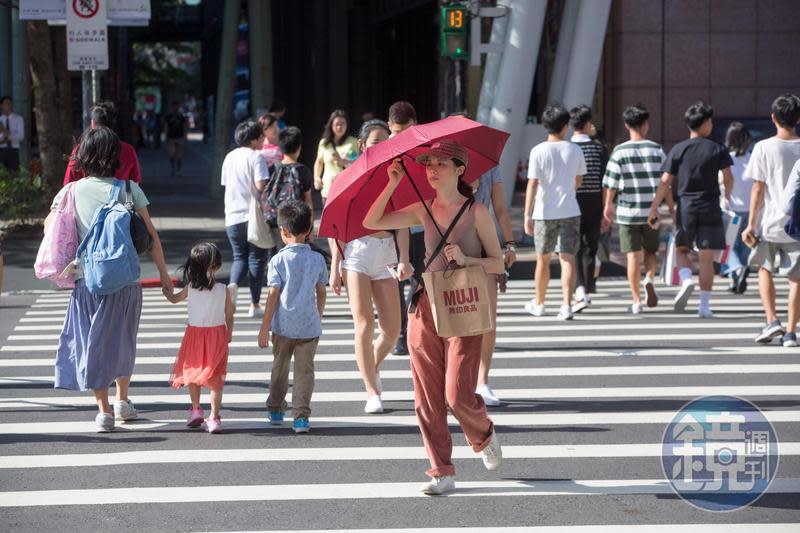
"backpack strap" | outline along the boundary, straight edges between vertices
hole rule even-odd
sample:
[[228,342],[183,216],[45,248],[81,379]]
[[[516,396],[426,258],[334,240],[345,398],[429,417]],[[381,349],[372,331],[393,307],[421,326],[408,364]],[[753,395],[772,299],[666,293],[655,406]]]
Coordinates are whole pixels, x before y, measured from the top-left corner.
[[107,202],[110,203],[118,201],[120,193],[122,192],[123,187],[122,180],[117,179],[115,178],[110,189],[108,198]]

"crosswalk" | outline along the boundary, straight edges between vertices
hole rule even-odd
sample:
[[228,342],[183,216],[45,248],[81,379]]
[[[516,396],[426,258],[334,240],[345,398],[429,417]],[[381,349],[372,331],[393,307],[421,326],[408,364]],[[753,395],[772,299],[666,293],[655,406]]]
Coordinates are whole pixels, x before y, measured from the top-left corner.
[[[52,389],[53,358],[69,294],[55,291],[38,293],[0,343],[0,517],[8,530],[96,531],[118,528],[142,531],[295,530],[469,530],[562,532],[659,531],[797,531],[800,490],[800,349],[752,344],[763,317],[757,295],[728,295],[720,281],[712,303],[717,316],[710,321],[670,309],[671,289],[662,289],[662,306],[641,316],[626,315],[627,281],[603,278],[591,307],[567,324],[556,319],[558,287],[553,281],[549,316],[533,318],[521,309],[532,294],[531,281],[513,280],[499,302],[498,337],[491,383],[504,405],[491,411],[506,459],[499,472],[486,472],[451,418],[458,491],[445,498],[424,497],[418,490],[428,464],[416,424],[408,357],[389,356],[381,371],[386,413],[366,416],[362,408],[366,398],[353,355],[353,327],[346,300],[330,295],[316,362],[316,382],[309,435],[294,435],[289,426],[269,426],[263,417],[272,355],[256,346],[258,321],[237,315],[222,411],[224,434],[215,436],[184,428],[188,395],[171,389],[166,380],[185,325],[185,304],[169,305],[157,290],[146,289],[131,394],[141,419],[118,426],[112,434],[95,434],[93,397]],[[660,468],[661,440],[666,425],[685,402],[706,395],[737,395],[758,404],[780,438],[780,469],[768,493],[752,506],[736,513],[710,514],[691,507],[675,496]],[[784,302],[789,288],[784,281],[778,283],[778,300]],[[246,296],[242,290],[239,309],[246,307]]]

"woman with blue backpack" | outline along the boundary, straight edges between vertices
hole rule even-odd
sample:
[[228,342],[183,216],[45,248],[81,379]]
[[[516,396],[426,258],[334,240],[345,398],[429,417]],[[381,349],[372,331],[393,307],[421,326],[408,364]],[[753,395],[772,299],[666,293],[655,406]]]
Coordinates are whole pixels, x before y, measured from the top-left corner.
[[[135,362],[136,343],[142,304],[142,290],[139,280],[140,271],[139,252],[151,241],[150,252],[159,272],[164,294],[173,293],[173,287],[165,262],[160,240],[148,214],[148,200],[137,184],[114,179],[114,174],[119,164],[120,142],[116,134],[104,125],[85,131],[74,157],[76,168],[85,173],[86,177],[62,189],[53,201],[51,213],[45,221],[45,231],[59,219],[55,215],[62,198],[71,186],[79,243],[74,264],[75,287],[71,295],[57,350],[55,369],[55,388],[79,391],[93,390],[99,411],[95,419],[98,432],[112,431],[116,419],[127,421],[137,418],[137,412],[128,396],[128,389]],[[112,382],[116,382],[116,402],[109,404],[108,389]]]

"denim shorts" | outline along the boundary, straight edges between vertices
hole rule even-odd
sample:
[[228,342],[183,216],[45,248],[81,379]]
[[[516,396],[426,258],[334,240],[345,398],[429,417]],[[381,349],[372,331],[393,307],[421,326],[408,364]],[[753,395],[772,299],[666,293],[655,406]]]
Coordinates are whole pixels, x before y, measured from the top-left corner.
[[378,238],[366,236],[356,239],[347,243],[344,250],[344,258],[341,264],[343,269],[364,274],[374,281],[388,279],[392,277],[386,265],[396,266],[398,260],[394,237]]

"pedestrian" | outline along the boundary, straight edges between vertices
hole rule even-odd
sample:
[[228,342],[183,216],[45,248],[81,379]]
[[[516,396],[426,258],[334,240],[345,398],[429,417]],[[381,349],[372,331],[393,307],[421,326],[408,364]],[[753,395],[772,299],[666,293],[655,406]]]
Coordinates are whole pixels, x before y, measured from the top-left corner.
[[314,387],[314,357],[321,333],[321,321],[326,301],[325,285],[328,275],[326,264],[321,254],[314,252],[306,242],[308,235],[313,229],[311,208],[305,203],[291,201],[281,205],[278,212],[278,223],[285,246],[270,260],[267,281],[269,292],[266,309],[258,336],[258,345],[265,349],[269,344],[271,331],[274,360],[269,385],[270,391],[267,401],[268,418],[272,425],[281,425],[284,419],[290,362],[294,356],[294,382],[292,388],[292,407],[293,427],[294,433],[304,433],[309,431],[310,402]]
[[286,107],[283,102],[278,100],[274,100],[268,109],[268,113],[269,113],[276,117],[279,131],[281,131],[287,127],[284,117],[286,112]]
[[[141,183],[141,168],[135,148],[127,142],[120,141],[120,156],[119,165],[115,173],[115,178],[123,180],[131,180],[137,183]],[[105,126],[115,131],[117,116],[116,106],[113,102],[107,101],[93,106],[90,111],[90,128],[95,128],[99,126]],[[78,170],[74,156],[78,149],[78,145],[76,145],[68,162],[63,181],[63,185],[79,180],[87,175],[83,172]]]
[[586,165],[586,173],[583,177],[581,184],[575,192],[581,215],[579,248],[576,258],[576,283],[573,312],[579,313],[591,304],[590,294],[595,293],[596,285],[594,273],[603,212],[602,181],[608,159],[608,151],[602,144],[594,140],[597,131],[593,122],[591,108],[582,104],[570,110],[570,124],[574,131],[571,141],[579,147],[583,153]]
[[8,171],[17,171],[20,163],[19,156],[20,143],[24,140],[25,132],[24,120],[20,115],[13,112],[13,102],[11,97],[7,95],[0,97],[0,165],[4,166]]
[[[408,255],[408,229],[395,231],[379,231],[346,243],[331,240],[332,261],[331,265],[330,286],[337,296],[341,295],[341,286],[345,286],[355,328],[355,352],[357,364],[367,393],[367,399],[364,411],[368,414],[382,413],[384,409],[381,396],[380,366],[398,340],[401,323],[398,281],[408,279],[412,273]],[[363,124],[357,141],[360,151],[388,139],[390,132],[388,125],[382,120],[374,119]],[[375,341],[375,310],[377,314],[380,333]]]
[[264,132],[265,138],[261,151],[265,158],[268,166],[271,167],[282,160],[283,155],[278,144],[278,137],[279,131],[278,122],[278,118],[274,115],[270,113],[265,113],[259,117],[258,122],[262,127]]
[[187,124],[187,119],[181,110],[178,101],[173,101],[171,105],[171,112],[167,114],[164,120],[166,128],[166,149],[170,160],[171,172],[170,176],[181,176],[182,164],[188,129]]
[[[421,487],[424,494],[442,494],[455,489],[455,468],[452,462],[452,444],[447,418],[447,406],[458,421],[472,450],[482,454],[484,465],[490,470],[498,469],[502,460],[502,451],[493,425],[481,396],[475,393],[482,350],[482,335],[455,337],[440,337],[435,326],[428,296],[424,288],[420,291],[414,313],[409,319],[409,343],[417,418],[431,466],[427,473],[432,478]],[[430,263],[430,272],[446,270],[451,261],[460,266],[482,266],[488,274],[500,274],[504,271],[502,255],[493,220],[485,206],[474,202],[472,188],[461,179],[469,163],[467,150],[456,141],[444,140],[434,143],[428,152],[419,156],[416,161],[425,164],[428,182],[437,195],[425,205],[419,202],[385,215],[387,204],[403,178],[404,173],[399,158],[388,168],[389,182],[368,212],[362,224],[376,231],[423,225],[427,251],[435,250],[441,242],[440,228],[449,228],[460,212],[462,216],[455,222],[445,247]]]
[[[175,303],[187,300],[188,322],[169,380],[172,387],[177,389],[183,386],[188,387],[191,402],[187,426],[195,428],[204,423],[207,433],[220,433],[222,429],[220,412],[224,383],[227,370],[228,346],[232,339],[233,323],[233,299],[225,285],[217,282],[216,277],[222,265],[222,255],[214,243],[204,242],[194,246],[182,268],[184,288],[178,293],[165,295],[170,302]],[[204,420],[204,412],[200,404],[201,386],[211,390],[211,412],[209,418]]]
[[[746,126],[741,122],[735,121],[730,124],[726,134],[725,143],[733,162],[731,169],[734,181],[731,197],[731,204],[725,208],[733,211],[741,221],[736,239],[730,251],[727,264],[721,266],[721,274],[730,276],[730,284],[729,291],[738,294],[743,294],[747,288],[747,280],[750,270],[748,263],[750,250],[741,237],[748,222],[752,187],[752,180],[744,175],[750,158],[751,137]],[[722,174],[718,177],[722,180]]]
[[[630,139],[616,146],[609,157],[603,179],[604,195],[604,206],[603,231],[609,230],[614,221],[619,227],[620,251],[626,255],[627,275],[632,300],[627,312],[636,315],[642,313],[641,292],[641,269],[643,264],[645,271],[644,286],[646,297],[645,303],[650,309],[658,305],[658,297],[655,287],[655,279],[658,268],[658,251],[660,244],[660,231],[647,223],[648,214],[661,178],[661,168],[666,157],[661,145],[647,138],[650,127],[650,113],[644,104],[638,103],[624,109],[622,117]],[[667,196],[666,201],[672,213],[673,209],[672,196]]]
[[263,129],[257,121],[245,120],[235,128],[235,139],[238,147],[227,154],[223,162],[220,182],[225,189],[225,217],[226,231],[233,253],[229,285],[235,298],[239,286],[249,274],[249,286],[251,302],[248,312],[249,317],[259,317],[263,312],[260,305],[262,284],[268,256],[268,249],[258,247],[248,241],[248,226],[249,220],[250,204],[254,196],[263,191],[270,173],[261,151],[264,137]]
[[[409,296],[416,293],[420,283],[422,270],[424,266],[425,248],[422,226],[415,226],[409,229],[409,258],[415,275],[400,283],[399,288],[401,309],[400,313],[401,319],[401,325],[400,336],[391,354],[401,356],[409,354],[407,343],[408,307],[409,297],[406,296],[406,287],[408,287]],[[411,103],[401,100],[393,103],[388,110],[388,119],[387,123],[390,129],[390,138],[417,123],[417,115],[414,107]]]
[[331,187],[337,175],[354,161],[358,154],[357,139],[348,134],[348,120],[345,112],[341,110],[334,110],[331,114],[323,131],[322,138],[319,143],[314,168],[315,188],[320,191],[323,201],[327,198]]
[[699,100],[687,109],[684,116],[685,122],[690,131],[689,139],[676,144],[669,153],[662,167],[663,175],[652,204],[648,221],[655,228],[658,220],[658,207],[671,191],[675,204],[675,227],[676,262],[679,267],[680,286],[673,303],[675,311],[684,311],[693,290],[691,251],[695,246],[698,250],[700,297],[698,318],[713,318],[713,313],[710,304],[714,273],[714,259],[717,253],[725,247],[725,232],[720,205],[721,190],[718,175],[722,172],[726,200],[730,203],[733,179],[730,169],[733,163],[729,154],[724,146],[708,138],[713,128],[713,107]]
[[[137,418],[137,411],[127,395],[135,361],[137,335],[142,303],[142,289],[138,279],[113,293],[101,295],[90,292],[83,280],[84,272],[78,271],[57,347],[55,370],[55,388],[79,391],[93,390],[99,412],[95,419],[98,432],[107,432],[114,428],[115,418],[127,421]],[[100,126],[86,131],[75,155],[78,170],[85,172],[87,176],[73,185],[78,237],[81,242],[90,230],[96,211],[107,203],[115,186],[119,191],[118,201],[125,202],[125,190],[113,176],[119,161],[120,145],[118,137],[110,128]],[[148,214],[148,200],[138,184],[130,183],[134,208],[144,221],[152,241],[151,255],[159,272],[163,291],[166,295],[172,293],[173,285],[167,270],[160,240]],[[52,222],[62,197],[67,191],[66,186],[54,197],[50,214],[45,221],[45,232]],[[111,382],[116,382],[116,400],[112,408],[109,403],[108,389]],[[124,248],[133,243],[121,243]]]
[[[782,337],[782,344],[787,347],[797,346],[796,328],[800,306],[800,244],[786,234],[784,227],[789,218],[785,206],[795,193],[796,184],[790,182],[792,168],[800,158],[800,139],[795,132],[800,119],[800,98],[793,94],[783,94],[774,100],[771,107],[771,119],[776,129],[775,135],[755,145],[744,175],[753,181],[748,225],[741,235],[745,243],[756,244],[748,262],[758,269],[759,289],[767,323],[754,340],[758,343],[768,344],[776,337]],[[786,269],[790,287],[788,306],[788,320],[785,330],[778,317],[776,307],[776,294],[773,276],[779,268]]]
[[535,298],[526,303],[525,310],[538,318],[545,314],[545,298],[550,277],[550,258],[552,253],[558,253],[561,268],[562,302],[558,317],[563,320],[571,320],[573,316],[571,301],[575,280],[575,256],[579,250],[581,213],[575,194],[586,171],[586,165],[583,153],[579,147],[565,139],[569,129],[570,114],[561,105],[550,105],[545,108],[542,117],[542,123],[548,134],[547,140],[534,147],[530,153],[524,215],[524,229],[526,234],[534,236],[536,252]]

